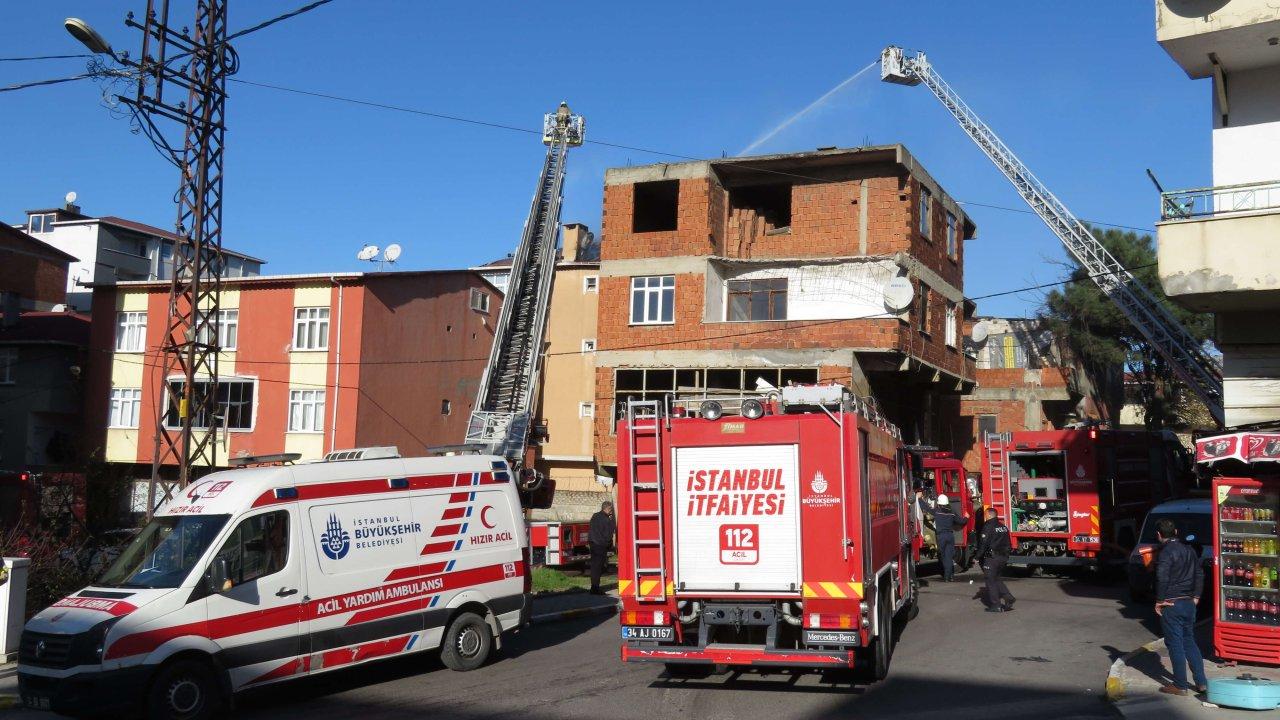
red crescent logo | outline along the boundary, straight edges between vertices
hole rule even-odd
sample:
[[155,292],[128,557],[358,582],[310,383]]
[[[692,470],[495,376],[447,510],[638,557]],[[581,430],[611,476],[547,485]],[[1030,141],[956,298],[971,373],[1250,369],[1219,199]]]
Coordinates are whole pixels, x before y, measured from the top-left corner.
[[486,513],[493,509],[492,506],[485,506],[480,513],[480,518],[483,525],[488,529],[493,529],[496,525],[488,520]]

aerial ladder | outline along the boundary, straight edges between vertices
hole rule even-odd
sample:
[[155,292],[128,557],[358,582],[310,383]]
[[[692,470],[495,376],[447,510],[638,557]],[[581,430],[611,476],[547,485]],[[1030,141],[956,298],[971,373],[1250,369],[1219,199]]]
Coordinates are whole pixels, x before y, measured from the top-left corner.
[[504,456],[516,472],[523,490],[535,490],[541,479],[524,463],[539,392],[539,376],[556,260],[567,149],[582,145],[584,137],[584,118],[571,112],[567,104],[562,102],[556,112],[544,116],[543,139],[548,149],[519,245],[513,257],[508,288],[495,328],[494,340],[471,414],[464,444],[470,451]]
[[1145,339],[1167,362],[1175,373],[1205,404],[1219,425],[1224,424],[1222,367],[1200,341],[1196,340],[1146,287],[1142,285],[1030,170],[1014,154],[987,125],[933,69],[922,51],[908,56],[901,47],[889,46],[881,54],[881,80],[908,86],[924,83],[955,118],[962,128],[1014,186],[1022,198],[1060,240],[1109,299],[1114,302]]

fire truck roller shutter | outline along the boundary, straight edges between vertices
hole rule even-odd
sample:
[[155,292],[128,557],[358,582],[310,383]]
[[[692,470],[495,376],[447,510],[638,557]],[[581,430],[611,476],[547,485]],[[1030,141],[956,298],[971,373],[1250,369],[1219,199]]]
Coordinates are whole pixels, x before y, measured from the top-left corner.
[[685,592],[801,592],[798,468],[797,445],[786,445],[677,447],[673,468],[676,563],[676,588]]

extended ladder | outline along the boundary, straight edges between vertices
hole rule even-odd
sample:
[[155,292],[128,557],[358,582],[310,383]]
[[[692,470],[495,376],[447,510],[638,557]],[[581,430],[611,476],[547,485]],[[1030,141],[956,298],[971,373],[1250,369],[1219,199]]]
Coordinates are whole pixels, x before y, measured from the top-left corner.
[[960,124],[962,128],[1014,186],[1022,198],[1060,240],[1107,297],[1114,302],[1155,351],[1163,357],[1178,377],[1203,401],[1220,426],[1224,422],[1222,370],[1218,360],[1208,352],[1146,287],[1142,285],[1030,170],[1014,154],[993,131],[934,71],[922,52],[907,58],[901,48],[890,46],[883,51],[881,58],[881,78],[887,82],[908,85],[925,84]]
[[626,414],[628,468],[630,511],[628,520],[633,551],[633,584],[638,601],[665,601],[667,596],[667,560],[665,542],[665,514],[662,490],[663,486],[661,429],[663,406],[661,401],[653,400],[634,401],[627,402]]
[[986,476],[990,489],[991,505],[996,509],[998,517],[1008,524],[1012,522],[1009,512],[1008,445],[1011,441],[1011,433],[992,433],[988,432],[983,439],[983,444],[986,454]]
[[544,117],[544,143],[549,146],[520,243],[513,257],[508,287],[496,326],[490,357],[482,376],[466,435],[466,443],[488,453],[502,455],[517,467],[523,465],[532,414],[538,401],[539,373],[555,268],[567,148],[583,144],[584,119],[571,113],[566,103],[562,103],[556,112]]

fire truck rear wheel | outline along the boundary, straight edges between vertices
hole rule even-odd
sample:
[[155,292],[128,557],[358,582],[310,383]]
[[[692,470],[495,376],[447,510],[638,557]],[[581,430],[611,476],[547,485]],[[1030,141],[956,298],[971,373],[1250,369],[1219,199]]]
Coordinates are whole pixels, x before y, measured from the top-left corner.
[[890,603],[890,594],[884,587],[878,591],[876,629],[876,637],[873,641],[867,674],[870,681],[879,681],[887,677],[892,656],[893,648],[892,607]]
[[441,660],[449,668],[456,671],[469,671],[479,668],[487,660],[493,645],[493,640],[490,627],[481,616],[471,612],[466,612],[457,616],[447,628],[442,641]]

